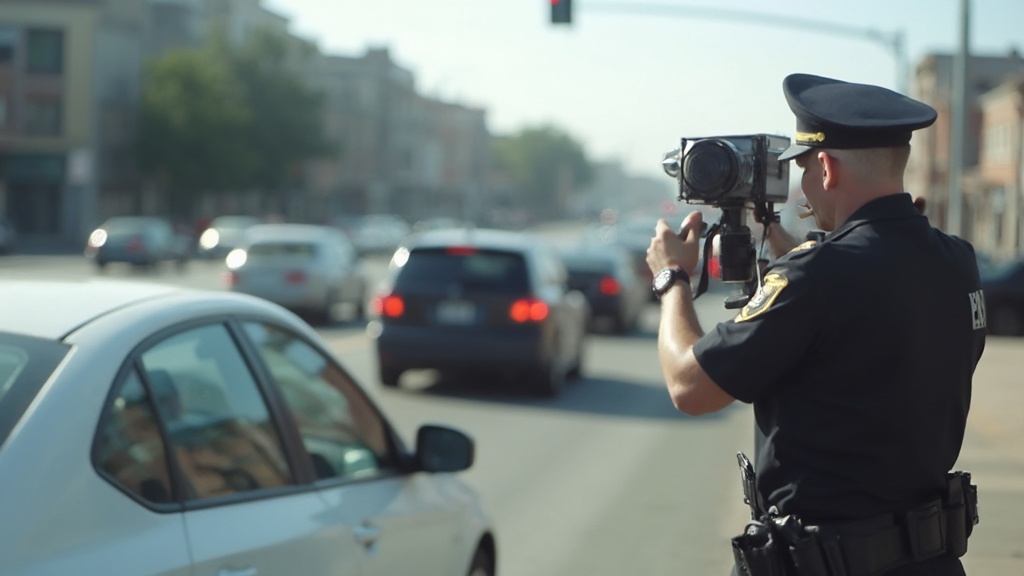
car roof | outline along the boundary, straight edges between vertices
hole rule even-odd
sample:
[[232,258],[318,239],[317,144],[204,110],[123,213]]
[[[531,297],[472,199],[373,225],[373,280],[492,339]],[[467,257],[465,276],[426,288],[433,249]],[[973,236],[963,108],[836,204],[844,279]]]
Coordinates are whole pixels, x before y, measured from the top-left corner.
[[341,237],[340,232],[328,226],[308,224],[275,223],[259,224],[247,228],[245,239],[251,242],[276,241],[313,241],[330,236]]
[[467,228],[465,229],[442,229],[425,231],[415,236],[407,247],[411,250],[441,248],[452,246],[464,246],[485,249],[525,251],[531,250],[542,244],[540,240],[528,234],[516,231],[482,228]]
[[93,319],[132,304],[183,292],[183,288],[153,283],[92,279],[81,281],[31,280],[7,280],[0,282],[0,330],[51,339],[58,339]]

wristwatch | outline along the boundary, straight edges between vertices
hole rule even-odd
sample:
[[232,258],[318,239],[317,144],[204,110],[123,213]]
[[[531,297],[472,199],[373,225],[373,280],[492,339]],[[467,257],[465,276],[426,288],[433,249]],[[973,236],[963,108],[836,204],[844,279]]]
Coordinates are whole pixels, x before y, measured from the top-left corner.
[[652,286],[654,294],[659,298],[663,295],[678,281],[690,282],[689,276],[682,268],[665,268],[658,272],[653,279]]

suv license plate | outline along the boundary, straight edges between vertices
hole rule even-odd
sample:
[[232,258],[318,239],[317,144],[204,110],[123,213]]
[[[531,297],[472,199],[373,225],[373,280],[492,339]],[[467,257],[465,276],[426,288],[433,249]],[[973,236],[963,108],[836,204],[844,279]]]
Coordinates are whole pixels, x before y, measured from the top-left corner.
[[460,325],[469,325],[474,323],[476,319],[476,308],[473,303],[464,301],[449,301],[440,303],[437,307],[436,312],[436,317],[438,322],[443,324]]

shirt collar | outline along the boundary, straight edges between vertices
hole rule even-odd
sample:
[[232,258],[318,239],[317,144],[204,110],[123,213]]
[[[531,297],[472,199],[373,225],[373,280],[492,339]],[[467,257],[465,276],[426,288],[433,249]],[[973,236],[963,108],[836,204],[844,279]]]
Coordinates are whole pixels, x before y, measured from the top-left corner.
[[910,194],[904,192],[885,196],[870,201],[859,208],[839,227],[828,235],[833,237],[845,232],[854,227],[868,221],[883,219],[897,219],[920,216],[919,211],[914,204]]

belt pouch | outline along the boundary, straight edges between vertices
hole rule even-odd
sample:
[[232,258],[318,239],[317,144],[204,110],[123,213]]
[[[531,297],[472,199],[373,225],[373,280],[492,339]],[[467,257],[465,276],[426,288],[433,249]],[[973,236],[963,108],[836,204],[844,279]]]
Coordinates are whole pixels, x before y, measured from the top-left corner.
[[800,576],[830,576],[831,572],[826,566],[826,561],[818,542],[818,538],[812,535],[790,542],[789,551],[792,560]]

